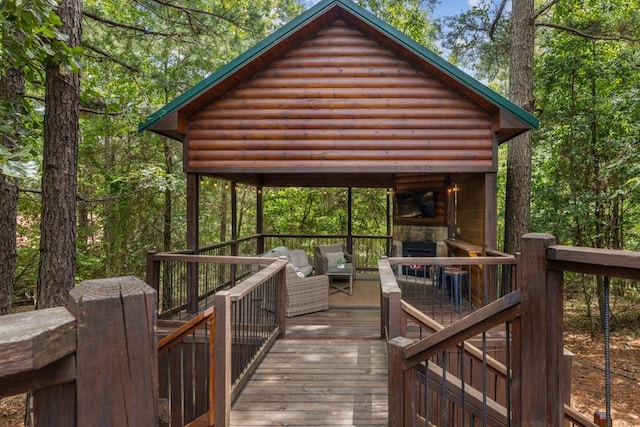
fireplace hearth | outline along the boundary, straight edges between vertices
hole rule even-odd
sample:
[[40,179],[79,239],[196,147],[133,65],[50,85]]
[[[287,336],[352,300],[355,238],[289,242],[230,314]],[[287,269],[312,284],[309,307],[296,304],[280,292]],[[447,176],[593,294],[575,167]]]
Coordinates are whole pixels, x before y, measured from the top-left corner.
[[[428,242],[402,241],[402,257],[436,257],[436,242]],[[407,265],[403,266],[403,275],[429,278],[429,269],[424,265]]]

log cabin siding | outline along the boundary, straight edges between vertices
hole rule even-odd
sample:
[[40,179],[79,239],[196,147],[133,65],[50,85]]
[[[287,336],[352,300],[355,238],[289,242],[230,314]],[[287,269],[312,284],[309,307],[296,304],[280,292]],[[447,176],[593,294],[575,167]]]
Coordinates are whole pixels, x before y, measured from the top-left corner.
[[413,66],[407,61],[341,21],[337,20],[224,95],[190,117],[187,141],[188,172],[244,173],[383,172],[389,173],[414,172],[492,171],[495,167],[492,134],[492,114]]

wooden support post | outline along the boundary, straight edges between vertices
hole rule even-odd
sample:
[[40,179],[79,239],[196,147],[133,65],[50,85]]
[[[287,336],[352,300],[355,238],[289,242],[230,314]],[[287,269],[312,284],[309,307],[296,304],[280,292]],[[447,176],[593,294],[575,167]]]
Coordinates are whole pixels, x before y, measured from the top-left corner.
[[[237,241],[238,237],[238,229],[237,196],[237,182],[232,181],[230,184],[231,217],[231,256],[238,256],[238,245]],[[235,286],[236,282],[237,272],[237,264],[230,264],[230,274],[231,286]]]
[[563,368],[564,378],[563,401],[565,405],[571,406],[571,399],[572,377],[572,371],[574,355],[572,352],[565,348],[563,351]]
[[521,359],[522,369],[521,388],[522,426],[563,426],[564,418],[563,393],[564,389],[563,356],[563,328],[562,273],[548,270],[546,266],[547,248],[555,244],[555,239],[552,235],[531,233],[523,236],[521,261],[519,271],[522,300],[521,333]]
[[231,300],[229,291],[220,291],[215,296],[215,311],[216,315],[215,326],[215,416],[215,426],[224,427],[229,426],[230,421],[231,403],[231,375],[232,353],[231,318]]
[[[391,193],[392,195],[391,189],[387,189],[386,198],[386,235],[391,237],[392,229],[391,231],[392,217],[392,213],[391,206],[392,208],[391,199]],[[386,240],[386,247],[385,256],[393,256],[391,246],[392,248],[392,239],[388,237]]]
[[404,349],[414,342],[410,339],[405,337],[396,337],[388,342],[388,423],[389,427],[399,427],[405,425],[405,403],[407,399],[411,399],[411,396],[406,396],[405,393],[409,385],[405,384],[406,380],[405,371],[403,367],[404,360],[403,355]]
[[258,235],[257,242],[256,254],[260,254],[265,252],[264,229],[264,217],[263,194],[263,188],[259,185],[256,189],[256,234]]
[[67,309],[77,318],[77,378],[76,382],[77,398],[77,426],[103,425],[122,426],[149,426],[158,424],[158,378],[156,321],[157,293],[150,287],[135,277],[116,278],[84,281],[71,290]]
[[[199,251],[199,174],[187,173],[187,247],[193,254],[197,255]],[[187,311],[190,313],[198,313],[198,263],[187,263]]]
[[146,283],[150,286],[157,292],[159,292],[159,277],[160,263],[153,258],[159,253],[155,250],[148,250],[146,258],[146,275],[145,279]]
[[[286,270],[284,269],[277,274],[276,283],[276,321],[280,332],[279,335],[280,338],[284,337],[286,332]],[[280,259],[286,259],[286,257],[280,257]]]
[[348,253],[353,254],[354,253],[353,248],[353,218],[352,220],[353,214],[352,210],[353,208],[353,200],[352,187],[348,187],[348,211],[347,232],[347,236],[346,249]]
[[402,320],[401,297],[401,293],[400,289],[391,289],[388,293],[388,335],[387,339],[392,339],[402,335]]
[[187,248],[193,251],[194,254],[198,254],[199,244],[199,174],[187,173],[187,224]]
[[594,422],[597,426],[602,427],[606,427],[606,412],[602,411],[596,411],[594,414]]

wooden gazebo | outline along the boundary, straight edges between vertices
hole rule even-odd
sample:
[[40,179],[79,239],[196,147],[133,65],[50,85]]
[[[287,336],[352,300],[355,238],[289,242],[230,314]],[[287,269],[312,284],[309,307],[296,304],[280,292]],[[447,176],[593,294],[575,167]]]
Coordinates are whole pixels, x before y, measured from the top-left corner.
[[[275,32],[251,49],[208,77],[150,116],[140,127],[182,142],[188,189],[188,245],[192,250],[198,247],[198,199],[200,176],[208,176],[260,187],[296,186],[301,187],[350,187],[389,188],[394,190],[396,222],[418,226],[438,225],[447,229],[447,234],[486,249],[496,247],[496,182],[498,145],[539,125],[536,118],[349,0],[324,0]],[[410,205],[414,195],[428,196],[426,212]]]

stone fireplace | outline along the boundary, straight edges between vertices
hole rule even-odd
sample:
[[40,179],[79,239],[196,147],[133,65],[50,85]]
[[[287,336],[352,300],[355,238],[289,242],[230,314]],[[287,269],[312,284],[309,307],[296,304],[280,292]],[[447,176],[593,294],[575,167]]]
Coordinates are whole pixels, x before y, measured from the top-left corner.
[[403,242],[435,242],[435,256],[442,257],[447,256],[447,247],[443,240],[447,239],[447,227],[443,226],[426,226],[404,225],[394,225],[393,230],[394,256],[403,256],[404,251],[403,246]]

